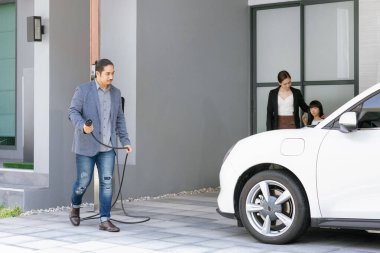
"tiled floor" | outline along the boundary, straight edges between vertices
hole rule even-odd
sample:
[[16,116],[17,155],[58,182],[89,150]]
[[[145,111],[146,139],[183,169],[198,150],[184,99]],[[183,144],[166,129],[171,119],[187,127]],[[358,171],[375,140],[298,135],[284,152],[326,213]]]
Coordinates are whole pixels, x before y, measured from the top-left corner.
[[[68,211],[53,212],[0,220],[0,252],[23,252],[84,253],[92,252],[103,253],[130,252],[134,253],[147,252],[240,252],[266,252],[287,253],[316,252],[320,253],[329,252],[339,253],[368,252],[380,252],[380,234],[369,234],[365,232],[315,229],[311,230],[297,242],[289,245],[270,245],[259,243],[247,233],[245,229],[236,226],[236,221],[224,218],[215,212],[217,193],[203,193],[196,195],[180,196],[164,199],[131,202],[126,204],[127,212],[134,215],[146,215],[152,217],[149,222],[132,225],[116,223],[122,230],[118,233],[110,233],[97,230],[98,220],[84,220],[79,227],[73,227],[68,219]],[[123,215],[121,209],[114,209],[112,218],[127,221],[131,220]],[[88,208],[83,208],[81,212],[83,217],[93,214]]]

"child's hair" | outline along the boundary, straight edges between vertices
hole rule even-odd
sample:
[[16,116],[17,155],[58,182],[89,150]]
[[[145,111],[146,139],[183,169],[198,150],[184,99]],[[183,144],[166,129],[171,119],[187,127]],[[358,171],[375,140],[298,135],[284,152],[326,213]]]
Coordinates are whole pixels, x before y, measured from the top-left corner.
[[307,125],[311,125],[314,118],[313,117],[310,111],[311,108],[316,107],[319,109],[319,117],[322,117],[324,115],[323,108],[321,102],[318,101],[318,100],[314,100],[310,102],[309,106],[309,110],[307,120]]
[[314,100],[310,102],[309,107],[310,108],[317,107],[319,110],[319,117],[323,116],[324,115],[322,103],[317,100]]

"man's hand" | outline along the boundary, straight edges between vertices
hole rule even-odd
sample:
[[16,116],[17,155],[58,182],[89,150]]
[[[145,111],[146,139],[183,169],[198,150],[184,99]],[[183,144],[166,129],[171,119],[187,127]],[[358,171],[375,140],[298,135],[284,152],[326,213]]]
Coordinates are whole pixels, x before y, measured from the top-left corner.
[[93,125],[89,126],[88,126],[84,124],[83,129],[84,133],[89,134],[94,130]]
[[132,146],[130,145],[125,145],[124,148],[125,148],[127,153],[131,153],[133,150]]

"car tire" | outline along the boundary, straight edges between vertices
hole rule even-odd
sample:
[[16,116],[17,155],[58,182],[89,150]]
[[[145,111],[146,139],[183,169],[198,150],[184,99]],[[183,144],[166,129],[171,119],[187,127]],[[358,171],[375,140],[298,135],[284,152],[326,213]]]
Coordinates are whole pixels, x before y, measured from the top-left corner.
[[242,223],[252,236],[264,243],[279,244],[284,244],[294,241],[306,231],[310,224],[310,215],[308,203],[306,195],[292,174],[284,170],[267,170],[256,174],[247,181],[241,192],[239,202],[239,212]]

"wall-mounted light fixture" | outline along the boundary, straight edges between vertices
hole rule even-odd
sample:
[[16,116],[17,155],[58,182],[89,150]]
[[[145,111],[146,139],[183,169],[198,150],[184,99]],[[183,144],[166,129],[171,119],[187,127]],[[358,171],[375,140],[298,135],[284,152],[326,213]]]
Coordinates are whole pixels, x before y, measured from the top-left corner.
[[42,24],[41,20],[41,16],[30,16],[28,17],[27,18],[27,41],[29,42],[42,41],[42,34],[44,34],[44,27]]

